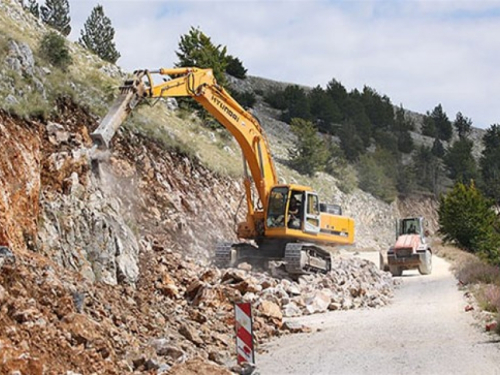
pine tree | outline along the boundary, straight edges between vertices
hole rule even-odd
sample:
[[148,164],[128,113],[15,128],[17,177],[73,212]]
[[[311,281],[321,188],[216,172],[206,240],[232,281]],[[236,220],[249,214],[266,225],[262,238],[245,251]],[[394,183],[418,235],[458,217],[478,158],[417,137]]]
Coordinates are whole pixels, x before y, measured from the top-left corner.
[[456,118],[453,124],[453,125],[456,130],[458,134],[460,139],[462,139],[466,138],[468,134],[470,134],[472,126],[472,120],[464,116],[463,116],[461,112],[456,113]]
[[310,120],[311,118],[310,109],[305,90],[297,85],[292,85],[286,87],[284,91],[284,96],[286,107],[281,116],[281,120],[290,124],[294,118],[300,118],[306,120]]
[[341,119],[340,110],[331,97],[319,86],[317,86],[310,91],[307,95],[308,100],[310,104],[310,112],[320,132],[324,133],[333,134],[335,133],[335,124],[340,123]]
[[453,131],[452,125],[443,109],[441,104],[437,105],[431,113],[431,117],[433,118],[436,128],[437,134],[440,140],[449,141],[452,135],[452,129]]
[[227,59],[227,63],[226,72],[232,76],[241,79],[245,79],[246,77],[247,70],[239,59],[228,54]]
[[444,156],[443,160],[448,170],[448,176],[456,182],[468,183],[471,180],[475,180],[477,176],[477,165],[472,153],[473,141],[463,138],[453,143]]
[[442,158],[445,154],[445,150],[443,145],[439,138],[437,136],[434,140],[432,148],[432,154],[438,158]]
[[421,128],[422,134],[422,135],[432,137],[436,137],[437,134],[436,125],[429,111],[427,111],[426,114],[423,119],[422,130]]
[[94,53],[104,60],[114,64],[118,60],[121,55],[116,49],[113,39],[114,39],[115,31],[111,24],[111,20],[104,14],[103,6],[97,5],[92,11],[89,17],[84,24],[84,28],[81,32],[80,44]]
[[317,134],[317,130],[313,124],[309,121],[297,118],[293,118],[291,125],[291,130],[297,137],[293,148],[290,152],[292,166],[301,173],[306,174],[310,176],[314,176],[316,172],[325,168],[330,155],[325,141]]
[[65,36],[69,35],[71,31],[70,20],[71,22],[69,4],[68,0],[45,0],[45,5],[40,7],[42,21],[60,32]]
[[174,65],[177,67],[188,67],[211,68],[218,83],[225,87],[226,79],[224,74],[228,63],[226,54],[227,48],[220,45],[214,45],[209,37],[198,28],[191,27],[190,31],[186,34],[181,36],[181,39],[178,45],[180,51],[176,51],[179,62]]
[[483,138],[484,149],[480,158],[481,174],[484,186],[484,190],[488,196],[494,199],[497,205],[500,205],[500,124],[493,124],[487,131]]
[[25,8],[26,9],[36,17],[37,19],[40,18],[40,9],[37,0],[28,0],[26,5]]

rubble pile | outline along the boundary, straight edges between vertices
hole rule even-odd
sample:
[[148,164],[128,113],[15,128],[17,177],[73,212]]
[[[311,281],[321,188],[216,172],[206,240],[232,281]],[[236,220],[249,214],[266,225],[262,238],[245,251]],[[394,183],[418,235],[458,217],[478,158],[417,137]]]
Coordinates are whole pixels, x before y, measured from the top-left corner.
[[14,262],[4,263],[0,272],[0,349],[0,373],[7,373],[15,369],[32,374],[42,374],[45,370],[116,374],[135,372],[166,373],[173,367],[195,357],[227,368],[234,363],[235,344],[234,331],[234,302],[252,301],[256,346],[274,336],[297,331],[296,326],[283,324],[283,318],[323,312],[331,310],[381,306],[389,302],[392,292],[392,282],[388,273],[380,272],[372,262],[354,258],[336,260],[333,271],[325,275],[303,275],[297,281],[239,269],[221,269],[200,266],[176,253],[161,247],[156,247],[141,257],[142,276],[136,286],[126,285],[113,286],[89,282],[36,255],[18,256]]
[[49,123],[26,121],[0,112],[0,144],[5,153],[0,163],[0,244],[7,249],[0,253],[0,373],[61,374],[189,373],[189,369],[204,368],[199,361],[210,367],[209,374],[225,374],[234,362],[234,301],[250,301],[253,305],[256,346],[274,336],[306,329],[286,322],[284,318],[333,310],[381,306],[389,301],[392,286],[387,274],[379,272],[373,264],[357,259],[337,259],[330,274],[304,276],[295,281],[279,275],[254,272],[248,268],[223,270],[208,266],[205,257],[212,252],[214,238],[232,239],[232,213],[238,204],[239,182],[218,176],[188,158],[162,149],[161,145],[130,132],[118,138],[109,165],[111,178],[108,192],[99,186],[81,150],[91,144],[87,133],[96,125],[93,117],[67,100],[61,100],[58,109],[60,116]]

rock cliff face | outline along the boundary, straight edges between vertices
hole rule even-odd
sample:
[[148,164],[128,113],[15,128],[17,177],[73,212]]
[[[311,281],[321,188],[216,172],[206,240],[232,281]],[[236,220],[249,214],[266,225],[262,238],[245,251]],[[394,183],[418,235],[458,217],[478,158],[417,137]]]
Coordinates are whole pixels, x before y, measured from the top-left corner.
[[[382,306],[390,301],[393,281],[371,263],[345,259],[336,260],[335,271],[326,276],[304,277],[297,282],[281,277],[241,270],[219,270],[208,265],[217,241],[235,241],[234,226],[246,213],[237,209],[244,194],[240,180],[215,174],[194,158],[167,150],[160,141],[123,127],[107,153],[98,154],[99,164],[92,164],[89,133],[97,127],[97,117],[65,96],[59,96],[50,119],[24,119],[0,111],[0,147],[3,153],[0,163],[0,245],[7,246],[0,253],[0,373],[95,373],[164,372],[194,356],[226,365],[234,352],[232,303],[243,299],[252,303],[256,312],[255,321],[256,337],[259,342],[273,335],[302,329],[282,326],[282,317],[321,312],[329,310]],[[356,248],[379,250],[393,242],[393,219],[401,213],[433,215],[432,206],[406,202],[387,205],[360,191],[348,196],[337,190],[335,178],[319,174],[324,199],[342,205],[345,213],[356,220]],[[9,39],[0,66],[0,76],[5,77],[17,75],[30,82],[30,86],[17,87],[8,79],[0,81],[0,92],[8,86],[2,99],[10,105],[18,105],[35,91],[42,99],[51,96],[44,85],[45,79],[52,72],[38,62],[28,42]],[[284,170],[292,138],[287,125],[275,120],[273,111],[260,104],[256,109],[265,126],[279,171]],[[24,12],[16,2],[1,0],[0,19],[11,18],[28,35],[43,27]],[[208,373],[228,373],[207,363]],[[266,85],[266,80],[252,79],[249,84]],[[106,74],[119,75],[118,69],[105,68]]]

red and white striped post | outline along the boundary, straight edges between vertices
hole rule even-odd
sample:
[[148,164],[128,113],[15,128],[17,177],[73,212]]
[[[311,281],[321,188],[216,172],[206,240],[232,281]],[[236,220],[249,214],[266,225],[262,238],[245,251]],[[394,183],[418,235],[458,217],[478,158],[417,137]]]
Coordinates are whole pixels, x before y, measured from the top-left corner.
[[235,316],[237,357],[237,363],[241,364],[245,362],[255,364],[254,355],[253,335],[251,303],[235,303]]

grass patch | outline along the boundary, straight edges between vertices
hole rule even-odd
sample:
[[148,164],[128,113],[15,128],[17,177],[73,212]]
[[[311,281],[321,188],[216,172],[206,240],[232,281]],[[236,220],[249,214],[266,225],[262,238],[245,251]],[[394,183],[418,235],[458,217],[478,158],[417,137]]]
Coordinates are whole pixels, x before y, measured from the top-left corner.
[[488,284],[486,285],[482,284],[478,289],[475,294],[479,305],[481,309],[492,313],[500,313],[500,286],[497,284]]
[[460,283],[469,287],[475,298],[479,307],[483,310],[497,315],[496,319],[497,323],[496,333],[500,335],[500,268],[488,264],[474,255],[454,247],[445,245],[439,242],[433,247],[434,253],[450,261],[452,265],[452,269]]

